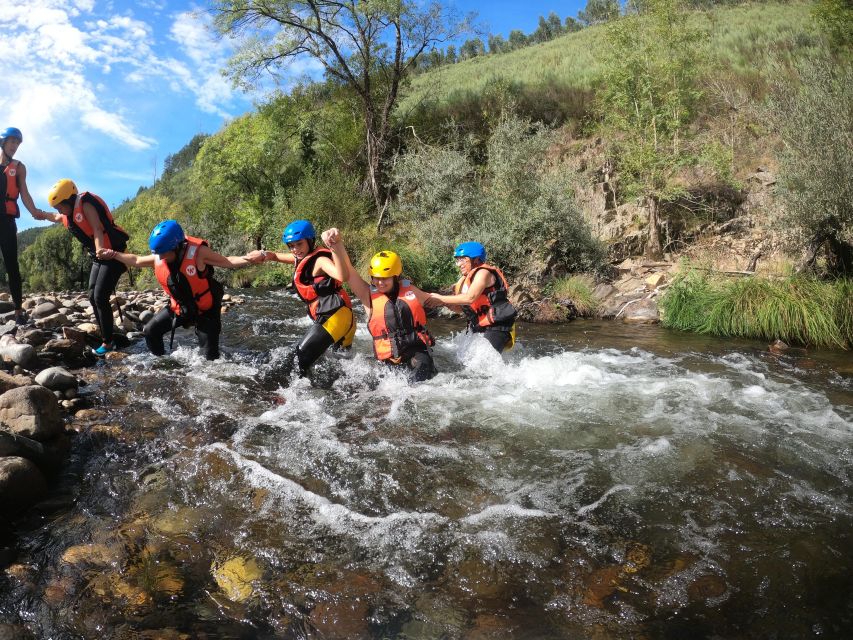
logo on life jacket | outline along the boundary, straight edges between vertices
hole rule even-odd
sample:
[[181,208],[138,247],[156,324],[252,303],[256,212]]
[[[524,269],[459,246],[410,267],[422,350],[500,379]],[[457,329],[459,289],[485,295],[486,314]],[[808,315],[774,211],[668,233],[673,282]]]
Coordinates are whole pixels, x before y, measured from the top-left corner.
[[12,177],[16,176],[16,169],[12,168],[10,168],[8,172],[8,176]]
[[197,271],[196,266],[191,264],[186,266],[185,271],[187,275],[191,277],[196,275]]
[[79,223],[83,221],[84,217],[82,213],[83,212],[78,212],[74,214],[74,220]]

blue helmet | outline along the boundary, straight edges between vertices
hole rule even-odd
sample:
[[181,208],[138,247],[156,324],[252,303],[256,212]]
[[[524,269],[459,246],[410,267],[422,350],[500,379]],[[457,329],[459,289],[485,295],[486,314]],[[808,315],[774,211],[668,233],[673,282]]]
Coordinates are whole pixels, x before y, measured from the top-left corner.
[[485,248],[481,243],[472,241],[459,244],[454,251],[454,258],[465,257],[473,259],[478,259],[485,262],[486,258],[486,252]]
[[316,237],[316,233],[312,223],[306,220],[297,220],[290,223],[285,229],[283,233],[282,240],[285,244],[296,242],[300,240],[314,240]]
[[7,127],[0,135],[0,142],[4,141],[8,138],[17,138],[21,142],[23,141],[23,137],[20,129],[13,127]]
[[149,248],[154,253],[160,255],[176,249],[179,244],[185,240],[185,234],[179,223],[174,220],[165,220],[155,226],[150,235],[149,240]]

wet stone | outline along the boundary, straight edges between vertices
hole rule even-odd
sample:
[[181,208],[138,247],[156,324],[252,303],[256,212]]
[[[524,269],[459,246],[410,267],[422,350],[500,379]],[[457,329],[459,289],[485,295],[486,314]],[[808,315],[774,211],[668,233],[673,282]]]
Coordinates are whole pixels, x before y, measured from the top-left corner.
[[254,591],[253,582],[261,578],[262,572],[255,559],[236,556],[219,563],[214,563],[211,572],[216,583],[225,595],[234,602],[243,602],[253,595]]
[[727,590],[726,582],[719,576],[715,574],[707,574],[698,577],[688,585],[687,590],[688,595],[693,602],[704,601],[715,599],[723,596]]

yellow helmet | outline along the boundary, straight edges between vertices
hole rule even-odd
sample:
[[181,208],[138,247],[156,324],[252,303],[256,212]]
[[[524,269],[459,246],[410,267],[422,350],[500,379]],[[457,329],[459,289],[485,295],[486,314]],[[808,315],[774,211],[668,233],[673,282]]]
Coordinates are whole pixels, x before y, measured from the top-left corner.
[[380,251],[373,256],[370,262],[369,274],[370,276],[383,278],[402,275],[402,263],[399,256],[395,252],[389,251]]
[[74,182],[69,179],[60,179],[51,189],[48,195],[48,201],[51,207],[55,207],[60,203],[66,200],[72,196],[78,194],[78,190]]

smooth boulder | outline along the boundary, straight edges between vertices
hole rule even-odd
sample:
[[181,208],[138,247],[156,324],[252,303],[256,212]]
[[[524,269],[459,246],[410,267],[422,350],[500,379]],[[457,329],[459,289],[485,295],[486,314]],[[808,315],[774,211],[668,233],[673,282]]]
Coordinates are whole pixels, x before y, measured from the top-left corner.
[[0,422],[4,423],[11,432],[42,442],[46,441],[64,432],[60,407],[55,396],[51,391],[40,385],[31,385],[10,390],[0,395]]
[[46,369],[40,372],[35,379],[35,383],[53,391],[65,391],[69,389],[77,389],[78,385],[77,378],[66,369],[58,366]]
[[0,513],[13,514],[33,505],[47,493],[47,483],[43,475],[33,462],[21,457],[6,457],[0,459]]

